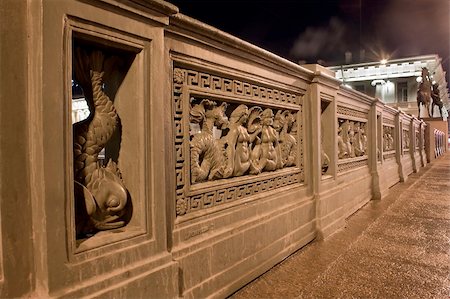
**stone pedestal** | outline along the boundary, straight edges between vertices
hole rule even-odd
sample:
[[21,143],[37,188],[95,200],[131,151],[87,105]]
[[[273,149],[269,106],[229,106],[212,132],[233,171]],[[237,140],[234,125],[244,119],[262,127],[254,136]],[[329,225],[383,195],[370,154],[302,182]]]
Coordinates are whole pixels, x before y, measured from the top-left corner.
[[[448,122],[441,117],[434,117],[432,118],[425,118],[421,119],[427,124],[425,131],[425,150],[428,164],[435,159],[435,152],[436,144],[434,134],[435,129],[443,132],[446,139],[448,135]],[[443,148],[445,152],[448,150],[448,142],[443,142]]]

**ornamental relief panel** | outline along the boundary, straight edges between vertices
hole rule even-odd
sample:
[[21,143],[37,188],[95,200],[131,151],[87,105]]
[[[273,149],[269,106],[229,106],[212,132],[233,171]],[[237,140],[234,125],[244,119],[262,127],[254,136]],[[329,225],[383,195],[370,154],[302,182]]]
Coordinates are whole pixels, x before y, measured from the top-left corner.
[[337,144],[338,152],[338,173],[346,171],[355,168],[362,167],[368,165],[368,147],[367,126],[368,112],[361,111],[339,105],[337,106],[338,120]]
[[[191,212],[278,188],[303,181],[302,127],[301,116],[300,95],[277,90],[239,81],[176,67],[174,71],[174,113],[176,160],[176,176],[177,190],[176,215],[181,216]],[[260,104],[262,100],[268,101],[266,105]],[[229,95],[233,95],[231,101]]]
[[389,118],[383,117],[383,124],[389,125],[391,126],[395,126],[395,122],[394,120]]
[[338,135],[337,139],[338,143],[338,158],[340,159],[353,158],[358,157],[367,156],[368,144],[366,132],[366,122],[362,122],[338,118]]
[[390,126],[383,125],[383,151],[386,152],[395,150],[394,137],[394,127]]
[[402,130],[403,142],[403,148],[404,150],[408,150],[410,147],[410,141],[409,130],[404,129]]

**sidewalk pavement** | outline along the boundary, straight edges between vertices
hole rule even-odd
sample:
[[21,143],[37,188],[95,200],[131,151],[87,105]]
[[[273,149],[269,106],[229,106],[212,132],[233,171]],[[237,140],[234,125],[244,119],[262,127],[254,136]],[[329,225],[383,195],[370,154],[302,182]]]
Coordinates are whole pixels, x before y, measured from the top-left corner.
[[345,227],[323,241],[315,241],[301,249],[276,266],[229,297],[235,299],[262,298],[445,298],[450,299],[450,152],[408,178],[407,182],[397,184],[390,189],[388,195],[379,201],[371,201],[348,219]]

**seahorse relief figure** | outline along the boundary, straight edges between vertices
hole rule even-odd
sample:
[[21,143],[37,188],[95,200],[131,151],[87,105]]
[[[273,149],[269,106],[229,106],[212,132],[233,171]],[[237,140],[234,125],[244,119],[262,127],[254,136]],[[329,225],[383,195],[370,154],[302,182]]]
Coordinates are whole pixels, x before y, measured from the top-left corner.
[[[204,99],[198,104],[194,104],[190,110],[190,121],[201,125],[201,132],[195,134],[190,142],[191,162],[191,177],[192,183],[202,182],[208,180],[218,179],[224,177],[224,159],[219,142],[213,137],[213,128],[216,127],[220,129],[228,124],[228,121],[225,114],[227,103],[223,102],[219,107],[215,101]],[[191,103],[196,99],[192,98]]]
[[107,230],[121,227],[125,225],[126,221],[123,217],[126,213],[129,193],[122,179],[121,173],[116,163],[110,159],[106,166],[100,164],[98,157],[100,152],[106,145],[120,125],[120,120],[112,101],[105,93],[103,89],[105,79],[111,72],[106,70],[112,70],[118,62],[118,58],[113,56],[105,58],[105,54],[97,49],[88,54],[85,50],[78,47],[76,50],[74,71],[76,79],[82,87],[91,113],[88,118],[73,125],[73,145],[74,167],[76,216],[76,225],[77,237],[83,237],[101,230]]

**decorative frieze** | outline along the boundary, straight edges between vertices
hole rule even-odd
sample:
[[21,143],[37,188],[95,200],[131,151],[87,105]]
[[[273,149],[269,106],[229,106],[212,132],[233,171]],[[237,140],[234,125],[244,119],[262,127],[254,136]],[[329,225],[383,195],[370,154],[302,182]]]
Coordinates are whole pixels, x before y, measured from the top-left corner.
[[403,146],[403,150],[405,151],[409,150],[410,146],[410,141],[409,130],[404,129],[402,130]]
[[394,127],[390,126],[383,125],[383,151],[385,152],[390,151],[395,149],[394,138]]
[[[175,68],[173,75],[174,125],[176,164],[176,212],[178,216],[263,192],[298,183],[303,182],[303,171],[302,112],[300,102],[301,95],[278,90],[250,83],[186,69]],[[267,107],[260,106],[261,100],[267,100]]]
[[242,97],[248,97],[255,99],[300,105],[301,95],[280,90],[275,88],[271,88],[258,85],[240,80],[226,78],[209,74],[205,72],[199,72],[199,71],[176,68],[174,71],[174,82],[178,84],[184,83],[188,86],[201,88],[216,92]]
[[344,172],[352,169],[361,167],[368,166],[368,158],[364,159],[358,158],[360,159],[350,159],[346,161],[341,161],[338,164],[338,173]]
[[341,159],[351,158],[365,156],[367,155],[368,144],[366,132],[366,122],[353,121],[346,119],[342,119],[338,118],[338,134],[337,138],[338,146],[338,158]]
[[382,123],[386,125],[395,126],[395,122],[394,119],[386,118],[388,117],[383,117],[383,119]]
[[344,116],[343,118],[350,118],[354,117],[355,118],[363,119],[367,120],[368,118],[368,111],[363,111],[357,110],[347,107],[339,105],[338,105],[336,110],[338,115]]
[[387,160],[395,158],[396,154],[396,152],[394,151],[389,151],[391,152],[384,153],[383,156],[384,160]]
[[219,188],[219,189],[207,192],[203,192],[185,197],[179,197],[176,204],[176,212],[178,216],[191,212],[219,205],[224,203],[233,201],[264,192],[269,191],[297,183],[301,183],[299,172],[298,170],[293,173],[280,175],[270,178],[248,183],[226,188]]
[[359,111],[351,108],[337,105],[338,123],[337,141],[338,155],[338,173],[354,168],[360,167],[368,164],[367,160],[368,150],[367,124],[368,112]]

